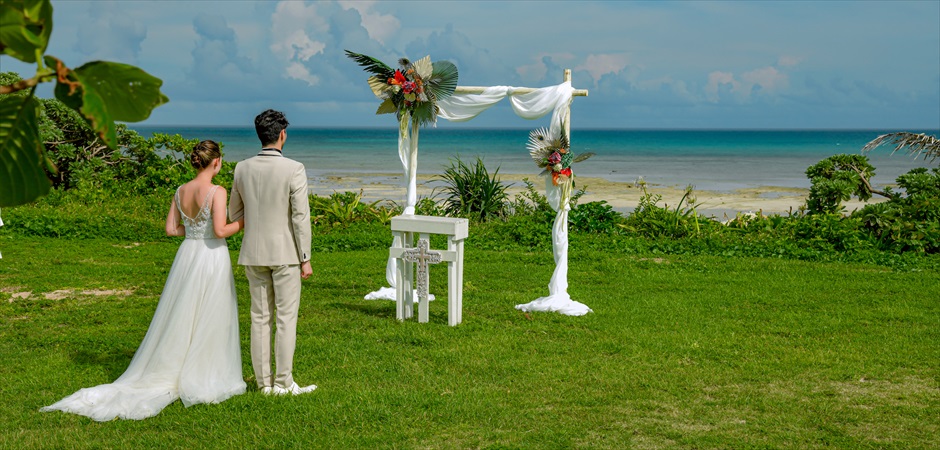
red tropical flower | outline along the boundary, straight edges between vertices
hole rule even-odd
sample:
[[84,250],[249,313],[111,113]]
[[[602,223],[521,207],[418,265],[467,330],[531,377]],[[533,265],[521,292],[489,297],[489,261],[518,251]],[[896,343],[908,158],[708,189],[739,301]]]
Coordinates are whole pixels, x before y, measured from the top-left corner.
[[396,70],[394,74],[394,78],[389,78],[388,80],[388,84],[393,85],[400,85],[407,81],[406,80],[406,79],[400,70]]

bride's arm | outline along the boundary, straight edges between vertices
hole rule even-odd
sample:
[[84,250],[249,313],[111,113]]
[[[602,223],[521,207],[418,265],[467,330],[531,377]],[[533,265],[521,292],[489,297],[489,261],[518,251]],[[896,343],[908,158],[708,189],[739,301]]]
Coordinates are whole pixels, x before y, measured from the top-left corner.
[[215,193],[212,205],[213,213],[213,228],[215,235],[221,238],[226,238],[233,235],[242,230],[244,226],[244,222],[243,218],[237,221],[230,223],[226,223],[227,218],[226,209],[226,203],[227,194],[224,188],[218,188]]
[[174,196],[170,206],[165,225],[165,231],[168,236],[185,236],[185,228],[181,222],[181,217],[176,202],[176,196]]

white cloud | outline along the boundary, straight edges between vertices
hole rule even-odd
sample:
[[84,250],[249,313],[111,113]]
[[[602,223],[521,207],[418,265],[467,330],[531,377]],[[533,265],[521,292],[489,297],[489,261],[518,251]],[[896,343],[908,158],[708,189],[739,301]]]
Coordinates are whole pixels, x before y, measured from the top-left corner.
[[[554,80],[557,82],[561,80],[560,74],[556,75],[547,73],[551,69],[556,69],[560,66],[571,66],[576,58],[575,54],[564,52],[559,53],[541,53],[533,57],[536,61],[531,64],[517,66],[515,70],[522,80],[529,83],[539,83],[548,79]],[[583,64],[575,68],[575,70],[584,70]],[[599,79],[598,75],[595,80]]]
[[767,66],[746,72],[739,77],[730,72],[716,71],[710,73],[704,90],[706,99],[714,103],[729,100],[725,97],[725,93],[731,94],[733,99],[738,102],[746,102],[752,99],[752,94],[756,92],[767,93],[777,93],[789,87],[789,78],[786,74],[771,66]]
[[777,69],[778,68],[768,66],[768,67],[761,68],[742,74],[741,78],[748,90],[755,85],[759,85],[762,90],[774,92],[787,88],[789,84],[788,76]]
[[298,62],[292,62],[287,66],[286,71],[287,75],[292,78],[307,82],[311,86],[319,85],[319,77],[310,73],[308,69],[302,64]]
[[801,58],[793,56],[784,55],[779,57],[778,60],[777,65],[781,67],[792,67],[798,65],[802,60]]
[[141,45],[147,35],[147,27],[120,8],[91,3],[87,14],[91,17],[88,23],[78,29],[77,38],[74,42],[73,49],[78,52],[92,59],[98,59],[113,60],[126,63],[136,63],[138,54],[141,49]]
[[327,22],[319,15],[316,4],[307,5],[303,2],[283,1],[278,4],[272,16],[272,37],[271,50],[283,60],[287,66],[285,72],[288,77],[304,81],[311,85],[315,85],[319,82],[319,78],[311,74],[309,70],[300,63],[322,52],[326,48],[326,44],[313,38],[308,34],[308,30],[326,32],[329,28]]
[[575,71],[581,70],[588,71],[591,75],[596,83],[602,76],[609,73],[618,73],[627,66],[629,59],[625,53],[619,54],[601,54],[597,55],[593,54],[589,55],[583,63],[574,68]]
[[358,11],[362,19],[362,25],[367,31],[371,38],[385,45],[387,39],[393,36],[401,27],[401,23],[395,16],[388,14],[382,14],[374,10],[375,1],[356,1],[342,0],[337,3],[344,9],[354,9]]
[[740,83],[734,79],[734,75],[729,72],[714,71],[708,75],[708,81],[705,87],[706,96],[710,102],[718,102],[720,99],[720,92],[723,87],[728,87],[731,92],[734,92],[740,89]]
[[[312,40],[303,30],[294,30],[285,40],[275,45],[287,47],[290,46],[289,50],[284,52],[288,59],[295,60],[306,61],[316,54],[321,53],[325,48],[325,44],[321,42]],[[279,49],[284,50],[284,48]]]

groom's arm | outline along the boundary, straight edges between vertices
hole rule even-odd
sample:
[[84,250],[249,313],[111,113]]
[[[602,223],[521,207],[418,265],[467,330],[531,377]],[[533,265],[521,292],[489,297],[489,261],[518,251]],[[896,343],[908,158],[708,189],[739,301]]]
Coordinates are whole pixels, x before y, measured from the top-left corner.
[[228,206],[228,216],[231,223],[243,218],[244,214],[244,204],[241,198],[238,188],[238,179],[239,181],[237,166],[236,168],[233,180],[231,194]]
[[308,196],[308,187],[306,171],[302,164],[298,164],[292,175],[290,184],[291,224],[295,241],[295,245],[299,259],[302,264],[310,260],[311,236],[310,210]]

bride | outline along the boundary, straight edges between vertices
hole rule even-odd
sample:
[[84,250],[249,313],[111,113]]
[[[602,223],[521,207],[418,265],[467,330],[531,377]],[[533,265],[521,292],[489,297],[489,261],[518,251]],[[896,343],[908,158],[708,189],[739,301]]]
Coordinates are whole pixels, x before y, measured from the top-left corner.
[[243,222],[226,223],[226,191],[211,183],[221,167],[221,153],[216,142],[205,140],[195,146],[189,160],[198,173],[194,179],[177,189],[166,220],[167,235],[187,237],[179,247],[147,333],[125,372],[113,383],[82,389],[52,405],[44,407],[40,411],[59,410],[86,416],[98,421],[106,421],[117,418],[140,420],[155,415],[178,398],[187,406],[202,403],[217,403],[245,392],[246,386],[242,376],[236,297],[231,261],[225,238],[243,229]]

